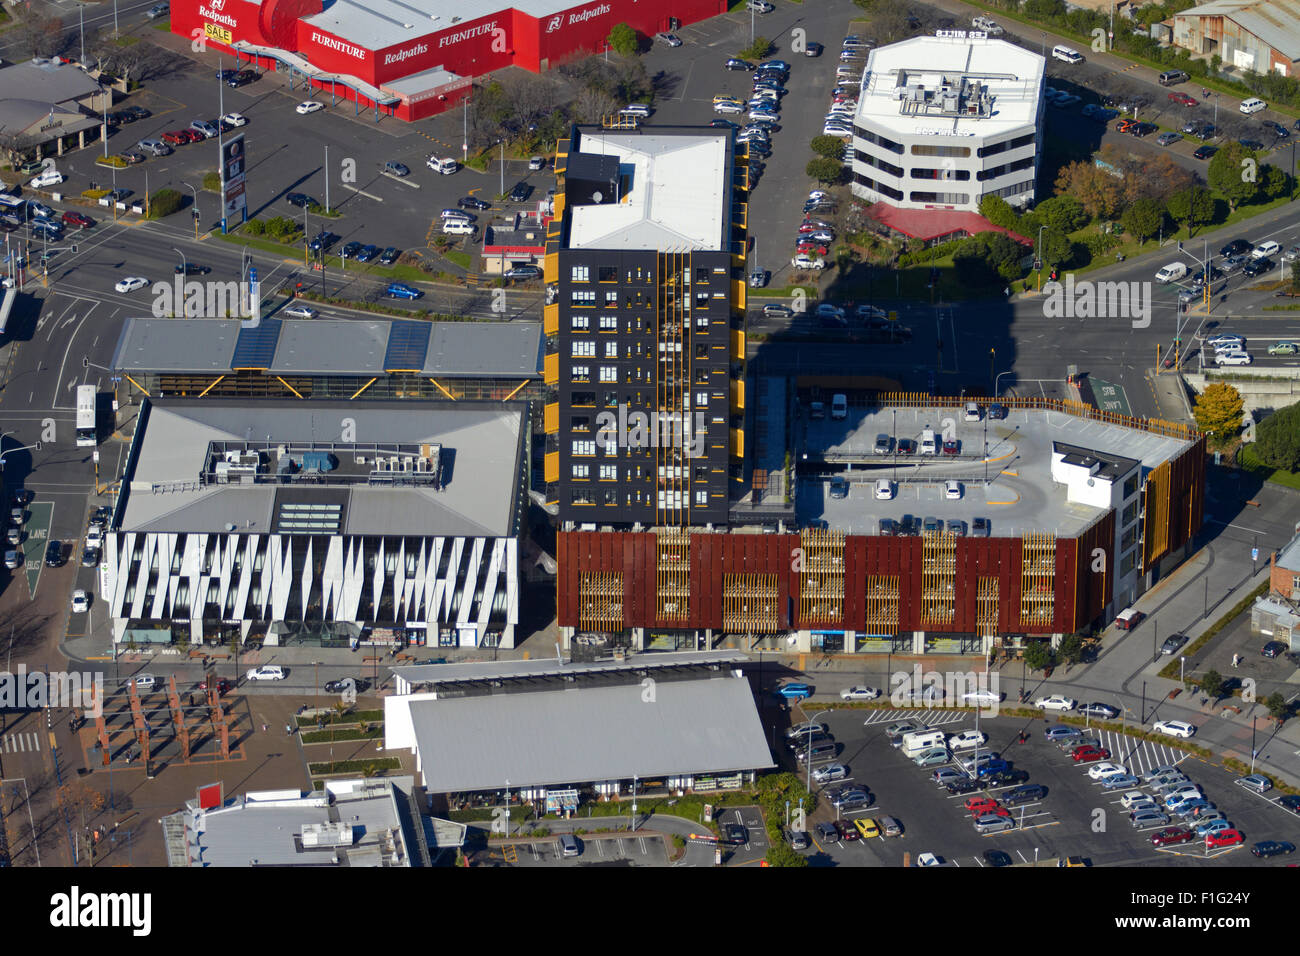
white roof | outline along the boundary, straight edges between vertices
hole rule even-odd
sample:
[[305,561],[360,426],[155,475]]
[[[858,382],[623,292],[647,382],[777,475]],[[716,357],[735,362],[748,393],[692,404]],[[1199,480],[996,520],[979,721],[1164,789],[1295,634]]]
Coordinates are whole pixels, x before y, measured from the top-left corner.
[[509,11],[516,10],[538,20],[574,7],[573,0],[429,0],[336,0],[326,4],[321,13],[302,18],[304,22],[371,50],[376,50],[439,33],[487,26],[476,22],[497,15],[497,26],[511,32],[515,21]]
[[731,210],[723,208],[730,174],[727,168],[727,138],[711,129],[698,136],[606,133],[583,133],[579,146],[583,153],[617,156],[622,166],[621,177],[628,191],[617,203],[572,206],[568,248],[592,248],[679,251],[720,249],[723,245],[724,227]]
[[[876,49],[869,55],[857,112],[857,120],[877,129],[885,128],[907,136],[927,135],[987,138],[1035,124],[1043,81],[1045,58],[1006,41],[988,38],[921,36]],[[982,85],[992,96],[992,114],[986,117],[942,115],[937,112],[905,114],[904,101],[899,95],[900,87],[921,85],[931,92],[944,85],[958,87],[963,76]]]

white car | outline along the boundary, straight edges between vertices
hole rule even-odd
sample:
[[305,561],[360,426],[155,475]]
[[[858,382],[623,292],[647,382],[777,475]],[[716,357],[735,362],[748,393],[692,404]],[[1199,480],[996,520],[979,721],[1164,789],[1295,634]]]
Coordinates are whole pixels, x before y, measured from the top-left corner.
[[135,676],[131,681],[138,690],[148,690],[154,688],[156,684],[156,678],[153,674],[144,673]]
[[1223,351],[1215,353],[1215,365],[1241,365],[1243,366],[1252,364],[1253,359],[1246,351]]
[[841,700],[873,700],[881,696],[881,690],[872,687],[859,685],[841,690],[840,694]]
[[29,186],[32,188],[37,189],[59,184],[64,182],[65,178],[62,173],[51,169],[44,171],[30,181]]
[[1034,702],[1034,706],[1044,710],[1055,711],[1070,711],[1075,709],[1077,705],[1076,701],[1062,695],[1052,695],[1040,698]]
[[317,310],[301,305],[288,306],[282,310],[281,314],[288,316],[297,318],[310,319],[314,318],[319,314]]
[[1153,723],[1153,731],[1180,738],[1190,738],[1196,733],[1197,727],[1189,723],[1175,720],[1161,720]]
[[224,114],[219,121],[229,127],[241,127],[247,124],[247,119],[242,114],[235,112]]
[[926,852],[920,854],[917,858],[914,865],[918,867],[929,867],[942,865],[938,857],[934,853]]
[[449,175],[458,171],[461,165],[454,159],[449,157],[445,158],[439,158],[435,156],[430,156],[427,161],[427,167],[443,175]]
[[1127,775],[1127,770],[1124,766],[1110,762],[1103,762],[1095,764],[1088,769],[1088,776],[1093,780],[1102,780],[1112,776]]
[[150,283],[145,277],[129,276],[118,281],[115,285],[115,291],[119,293],[129,293],[145,287]]
[[878,479],[875,484],[875,498],[879,500],[891,500],[894,496],[894,487],[892,482],[888,479]]
[[794,269],[819,271],[825,268],[825,260],[820,258],[816,258],[806,255],[798,255],[791,260],[791,264]]
[[246,674],[246,679],[250,681],[256,681],[269,680],[273,681],[285,679],[286,675],[283,669],[277,665],[264,665],[248,670]]
[[88,610],[90,601],[88,593],[82,589],[77,589],[72,593],[71,602],[71,611],[74,613],[83,613]]
[[1120,805],[1126,810],[1132,810],[1136,805],[1154,804],[1150,796],[1141,790],[1128,790],[1120,798]]
[[811,190],[808,196],[808,201],[820,201],[833,199],[832,195],[828,192],[823,190]]
[[963,495],[963,487],[961,482],[954,480],[948,480],[945,485],[945,496],[946,500],[960,500]]
[[980,746],[987,742],[987,734],[977,731],[970,730],[951,735],[947,741],[947,746],[952,750],[968,749]]
[[847,778],[849,774],[849,768],[845,765],[838,763],[831,763],[813,770],[812,777],[818,784],[823,784]]
[[301,115],[306,115],[324,109],[324,104],[320,102],[311,100],[299,103],[296,107],[296,112]]
[[87,531],[85,548],[88,550],[102,548],[103,544],[102,529],[100,525],[91,525]]

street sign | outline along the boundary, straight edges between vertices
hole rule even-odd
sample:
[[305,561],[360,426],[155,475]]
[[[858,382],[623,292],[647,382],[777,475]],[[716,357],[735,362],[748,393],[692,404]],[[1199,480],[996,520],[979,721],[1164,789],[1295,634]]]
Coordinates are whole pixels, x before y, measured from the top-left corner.
[[1252,548],[1251,553],[1252,561],[1257,561],[1259,556],[1259,552],[1258,548]]

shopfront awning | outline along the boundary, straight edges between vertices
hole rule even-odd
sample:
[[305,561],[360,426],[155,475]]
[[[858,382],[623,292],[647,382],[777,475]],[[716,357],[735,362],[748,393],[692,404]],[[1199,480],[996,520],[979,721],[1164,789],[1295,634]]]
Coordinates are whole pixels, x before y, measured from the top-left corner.
[[354,75],[326,72],[312,65],[307,59],[296,53],[279,48],[258,45],[241,40],[232,44],[232,49],[249,56],[266,57],[288,66],[316,82],[333,83],[343,86],[363,95],[372,101],[383,106],[395,106],[401,102],[400,98],[386,92]]

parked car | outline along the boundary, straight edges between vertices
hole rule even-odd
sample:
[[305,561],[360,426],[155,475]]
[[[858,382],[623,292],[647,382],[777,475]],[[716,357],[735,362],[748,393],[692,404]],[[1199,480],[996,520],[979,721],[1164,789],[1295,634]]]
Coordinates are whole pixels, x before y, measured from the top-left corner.
[[1042,697],[1034,701],[1034,706],[1044,710],[1065,712],[1074,710],[1077,705],[1076,701],[1063,695],[1056,694]]
[[1235,780],[1236,785],[1241,786],[1258,794],[1262,794],[1270,791],[1273,787],[1271,780],[1267,777],[1261,774],[1253,774],[1240,777]]
[[1153,723],[1153,730],[1158,733],[1162,733],[1171,736],[1186,739],[1192,737],[1196,732],[1196,726],[1184,721],[1170,720],[1160,720]]
[[1186,635],[1179,633],[1172,634],[1163,641],[1161,647],[1161,653],[1167,656],[1171,656],[1177,652],[1188,640]]
[[246,674],[247,681],[278,681],[286,678],[286,672],[281,666],[275,665],[261,665],[261,666],[249,669]]
[[873,687],[862,685],[856,685],[842,690],[841,689],[840,696],[842,700],[873,700],[881,696],[881,691]]
[[1289,855],[1295,851],[1295,845],[1287,841],[1278,841],[1270,840],[1256,843],[1251,849],[1252,855],[1258,858],[1268,858],[1278,855]]
[[1074,748],[1071,752],[1071,756],[1074,762],[1078,763],[1105,760],[1110,757],[1110,750],[1089,745]]
[[832,763],[813,769],[813,780],[819,784],[824,784],[848,778],[849,768],[841,763]]
[[324,104],[317,101],[308,100],[299,103],[295,108],[296,112],[300,115],[306,115],[324,109]]
[[1196,835],[1190,829],[1174,826],[1176,827],[1167,827],[1151,835],[1150,840],[1151,845],[1156,848],[1187,843],[1196,839]]
[[521,181],[515,184],[511,189],[508,197],[511,202],[522,203],[526,201],[533,192],[533,188],[530,184]]

